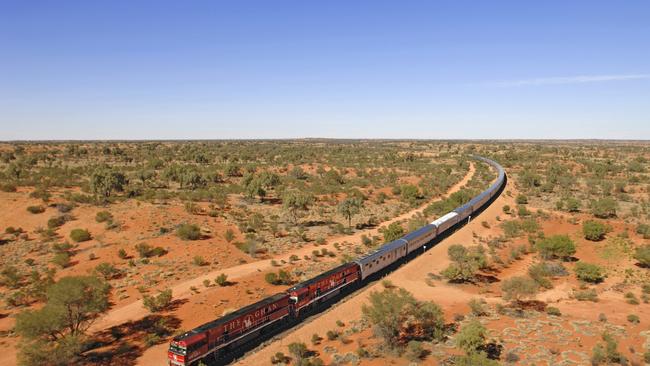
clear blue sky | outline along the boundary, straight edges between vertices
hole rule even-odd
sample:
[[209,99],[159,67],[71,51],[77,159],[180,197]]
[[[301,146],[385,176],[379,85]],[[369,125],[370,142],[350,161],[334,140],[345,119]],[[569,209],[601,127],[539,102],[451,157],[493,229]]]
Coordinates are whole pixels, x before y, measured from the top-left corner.
[[361,138],[606,138],[650,139],[650,2],[646,1],[339,1],[142,1],[58,1],[0,0],[0,139],[186,139],[325,137]]

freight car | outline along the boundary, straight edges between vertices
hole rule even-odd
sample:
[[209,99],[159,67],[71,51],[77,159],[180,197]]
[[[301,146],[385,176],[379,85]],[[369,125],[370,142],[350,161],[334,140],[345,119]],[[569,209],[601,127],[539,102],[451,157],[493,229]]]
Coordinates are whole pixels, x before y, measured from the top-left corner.
[[388,267],[401,263],[407,256],[412,255],[436,238],[454,227],[480,210],[493,198],[497,195],[506,182],[505,172],[499,164],[483,157],[472,157],[486,163],[497,169],[497,179],[486,190],[459,207],[428,224],[398,239],[383,245],[375,251],[352,262],[346,263],[290,288],[284,293],[279,293],[200,326],[175,338],[171,341],[168,353],[169,364],[175,366],[195,365],[208,356],[217,360],[224,354],[265,334],[278,328],[278,324],[298,321],[315,309],[323,302],[334,297],[345,290],[361,286],[370,278],[381,273]]

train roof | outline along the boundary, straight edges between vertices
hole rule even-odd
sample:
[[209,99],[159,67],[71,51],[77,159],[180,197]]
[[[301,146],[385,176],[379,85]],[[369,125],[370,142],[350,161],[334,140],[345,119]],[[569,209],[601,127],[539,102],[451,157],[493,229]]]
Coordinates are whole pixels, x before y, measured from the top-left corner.
[[456,212],[452,211],[433,221],[431,224],[432,225],[438,226],[456,216],[458,216],[458,214]]
[[409,233],[403,237],[401,238],[408,241],[413,240],[421,236],[430,231],[435,230],[434,226],[430,224],[428,224],[416,230]]
[[357,264],[353,262],[349,262],[344,264],[343,264],[321,274],[317,276],[302,282],[292,287],[288,290],[289,292],[298,290],[303,288],[313,283],[328,277],[334,273],[341,271],[343,268],[353,266]]
[[262,308],[268,305],[279,301],[286,297],[288,298],[288,294],[284,293],[279,293],[244,307],[228,314],[222,317],[201,325],[198,327],[193,329],[182,335],[175,337],[174,340],[177,341],[187,338],[193,335],[201,333],[207,330],[215,328],[250,312],[259,308]]
[[386,252],[390,251],[403,246],[408,242],[402,238],[398,239],[383,245],[381,247],[369,254],[354,261],[357,263],[363,264],[379,255],[381,255]]

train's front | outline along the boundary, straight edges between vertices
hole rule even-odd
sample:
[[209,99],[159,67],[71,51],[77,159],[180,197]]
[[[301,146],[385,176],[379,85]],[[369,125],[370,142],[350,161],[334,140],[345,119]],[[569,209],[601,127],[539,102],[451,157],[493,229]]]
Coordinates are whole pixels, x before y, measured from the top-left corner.
[[187,346],[185,341],[181,341],[171,340],[168,352],[168,357],[169,359],[168,364],[171,366],[183,366],[187,365],[186,361],[187,353]]

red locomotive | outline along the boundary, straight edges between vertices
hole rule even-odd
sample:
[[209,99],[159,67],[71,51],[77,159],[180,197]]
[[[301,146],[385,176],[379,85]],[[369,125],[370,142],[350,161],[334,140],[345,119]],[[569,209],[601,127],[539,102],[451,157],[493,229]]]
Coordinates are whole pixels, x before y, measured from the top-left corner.
[[285,293],[280,293],[255,303],[228,314],[223,317],[202,325],[180,336],[175,337],[171,342],[168,354],[170,365],[182,366],[194,364],[211,354],[215,357],[231,348],[244,343],[265,331],[269,325],[282,321],[289,315],[290,310],[289,301],[289,295]]
[[326,272],[291,288],[287,292],[289,293],[295,316],[299,316],[303,311],[311,308],[311,307],[336,295],[345,287],[356,282],[359,278],[359,266],[353,262],[347,263]]

